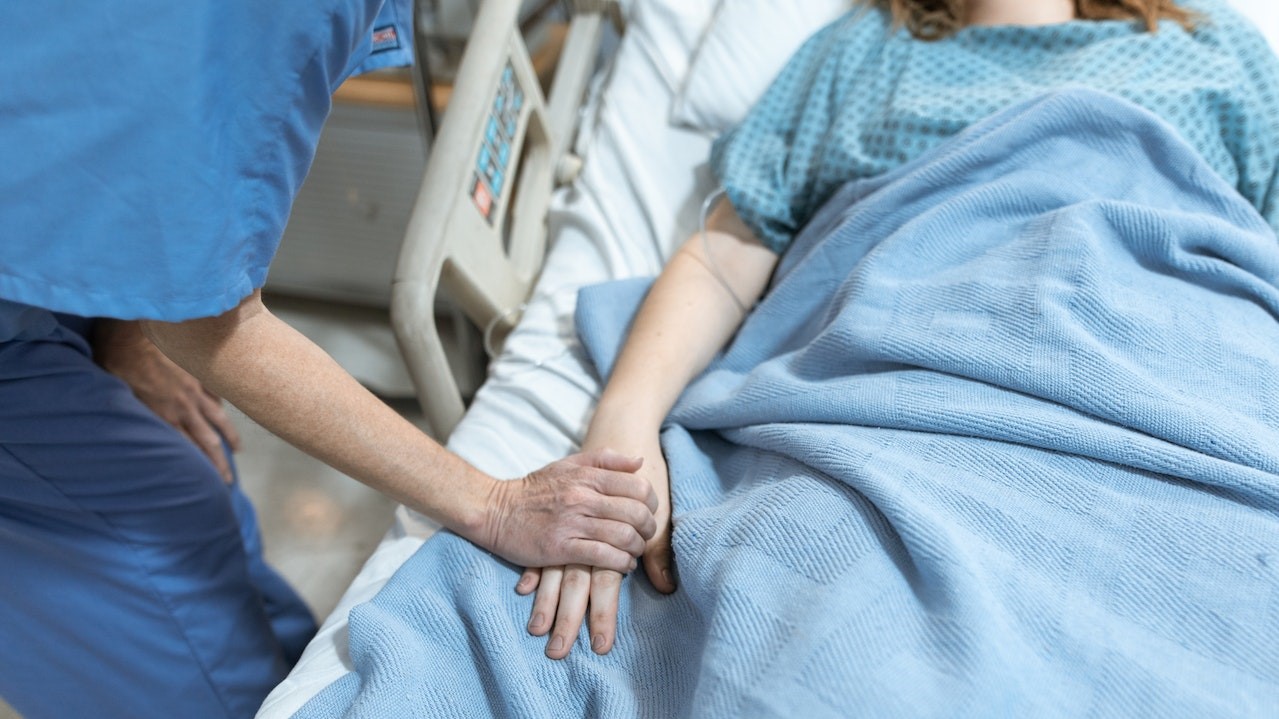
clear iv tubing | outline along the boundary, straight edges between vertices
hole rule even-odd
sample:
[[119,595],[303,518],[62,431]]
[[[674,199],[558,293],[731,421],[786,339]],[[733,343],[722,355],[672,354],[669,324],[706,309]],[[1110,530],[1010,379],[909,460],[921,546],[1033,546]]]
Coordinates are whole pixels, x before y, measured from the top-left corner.
[[708,237],[707,228],[711,209],[717,201],[726,195],[726,190],[721,187],[706,197],[701,206],[699,230],[703,251],[707,261],[707,267],[732,300],[743,316],[748,314],[749,310],[737,295],[717,264],[711,251]]
[[[509,355],[507,360],[528,363],[524,370],[514,371],[511,376],[519,376],[528,372],[540,370],[553,372],[567,382],[577,387],[591,397],[598,397],[599,389],[586,383],[572,374],[554,366],[553,362],[571,354],[576,338],[566,339],[564,349],[553,355],[538,359],[528,359]],[[528,309],[531,303],[543,299],[554,301],[557,296],[566,291],[577,291],[579,287],[568,285],[551,290],[537,293],[521,304],[493,318],[485,327],[482,334],[483,348],[490,359],[497,359],[499,353],[494,345],[493,335],[497,325],[504,320]]]

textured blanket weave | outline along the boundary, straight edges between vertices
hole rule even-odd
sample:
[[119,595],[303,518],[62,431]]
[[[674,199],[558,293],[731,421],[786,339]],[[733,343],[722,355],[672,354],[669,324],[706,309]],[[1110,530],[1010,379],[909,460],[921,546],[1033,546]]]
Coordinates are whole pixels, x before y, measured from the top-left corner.
[[[662,438],[672,472],[679,592],[660,598],[641,574],[626,580],[615,651],[597,658],[583,635],[568,661],[552,662],[525,629],[531,601],[513,594],[517,571],[447,533],[432,540],[349,622],[353,671],[303,708],[302,717],[677,717],[1274,716],[1279,707],[1279,242],[1264,221],[1158,118],[1113,97],[1072,90],[1009,109],[887,177],[848,186],[815,218],[785,258],[773,288],[723,357],[684,394]],[[582,295],[578,325],[598,364],[607,372],[643,285],[605,286]]]

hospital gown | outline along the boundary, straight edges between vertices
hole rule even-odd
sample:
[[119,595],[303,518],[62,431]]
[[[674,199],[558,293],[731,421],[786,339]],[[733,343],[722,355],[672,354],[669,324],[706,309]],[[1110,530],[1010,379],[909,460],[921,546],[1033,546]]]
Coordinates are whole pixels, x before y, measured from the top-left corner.
[[1192,33],[1167,20],[1152,34],[1137,22],[1081,20],[1045,26],[971,26],[940,42],[916,41],[906,29],[893,29],[887,13],[878,9],[855,10],[818,33],[793,58],[749,115],[713,145],[711,165],[738,214],[766,245],[780,254],[810,217],[847,181],[879,175],[923,154],[971,124],[1013,104],[1065,87],[1086,87],[1110,92],[1151,110],[1170,124],[1279,231],[1279,61],[1255,27],[1221,0],[1193,0],[1179,4],[1198,13],[1200,21]]

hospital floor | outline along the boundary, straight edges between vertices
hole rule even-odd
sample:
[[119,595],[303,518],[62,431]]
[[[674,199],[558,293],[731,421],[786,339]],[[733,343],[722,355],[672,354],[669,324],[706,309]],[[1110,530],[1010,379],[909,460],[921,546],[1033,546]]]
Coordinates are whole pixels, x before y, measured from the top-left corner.
[[[234,410],[232,418],[242,435],[243,447],[237,458],[241,480],[258,513],[267,560],[296,588],[320,622],[331,612],[343,592],[393,522],[394,501],[297,450]],[[417,410],[405,406],[406,413],[415,417]]]

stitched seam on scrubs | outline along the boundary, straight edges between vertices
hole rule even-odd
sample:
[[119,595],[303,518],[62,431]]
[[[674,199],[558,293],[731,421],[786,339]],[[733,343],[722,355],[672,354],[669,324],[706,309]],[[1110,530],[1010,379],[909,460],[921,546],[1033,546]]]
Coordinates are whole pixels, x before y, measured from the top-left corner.
[[172,605],[165,596],[155,585],[154,577],[140,557],[142,553],[134,542],[128,539],[113,523],[100,513],[84,509],[79,502],[68,496],[54,483],[50,481],[15,453],[11,447],[0,444],[0,451],[3,451],[17,463],[43,482],[72,506],[84,514],[97,518],[104,528],[120,542],[129,548],[137,569],[147,578],[148,588],[164,609],[173,623],[213,694],[218,698],[223,710],[228,717],[235,716],[217,683],[213,681],[208,667],[196,650],[181,621],[179,621]]
[[[263,208],[268,206],[271,193],[264,180],[259,174],[247,177],[255,201],[250,204],[254,211],[246,214],[246,230],[255,235],[264,235],[272,228],[271,218],[264,214]],[[284,226],[272,242],[272,255],[264,258],[254,256],[252,266],[245,268],[241,276],[250,286],[250,291],[240,296],[226,310],[234,308],[247,296],[264,285],[271,263],[283,238]],[[292,97],[291,106],[299,106],[307,100],[305,85],[307,68],[323,68],[327,49],[322,43],[303,64],[293,72],[295,93]],[[277,164],[287,163],[290,158],[281,156],[280,148],[285,143],[264,141],[259,144],[260,155]],[[286,113],[277,115],[274,119],[275,132],[264,136],[272,138],[285,137],[289,129],[288,117]],[[311,147],[311,154],[302,174],[303,182],[313,166],[318,145]],[[290,212],[302,185],[299,181],[290,200]],[[330,79],[329,95],[336,90]],[[261,248],[263,243],[255,243],[254,247]],[[325,118],[331,111],[331,104]]]

